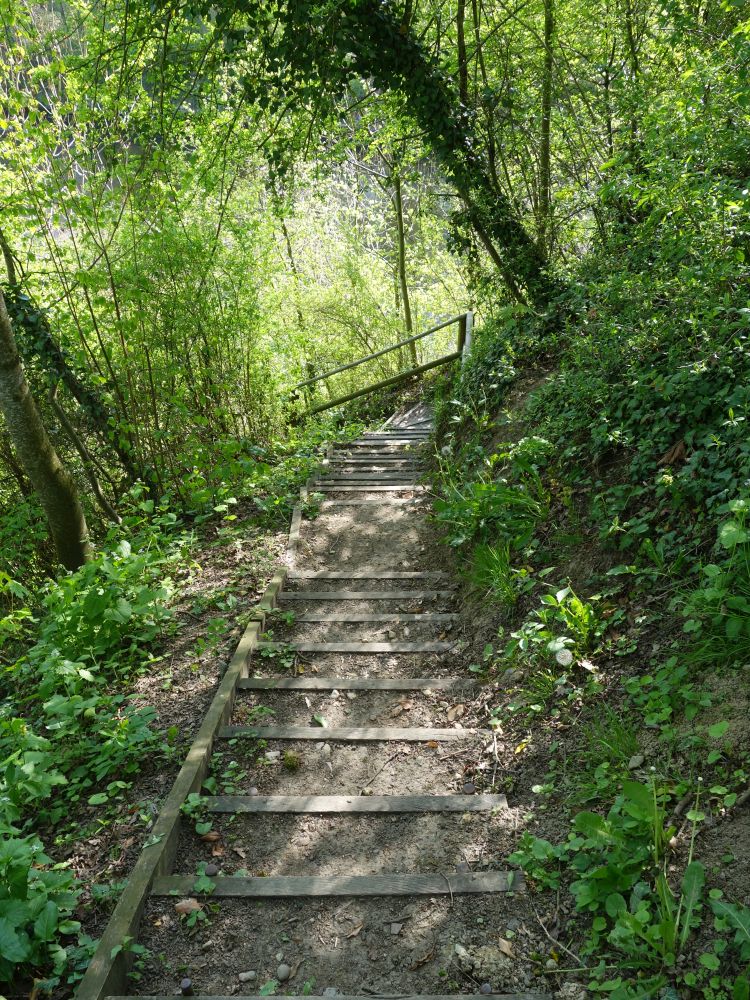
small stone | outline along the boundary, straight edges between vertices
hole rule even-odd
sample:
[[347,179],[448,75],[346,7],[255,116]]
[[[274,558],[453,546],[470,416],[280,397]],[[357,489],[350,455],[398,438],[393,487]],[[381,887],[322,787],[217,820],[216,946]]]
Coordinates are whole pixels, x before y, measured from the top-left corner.
[[253,786],[249,788],[248,793],[249,796],[258,796],[259,794],[258,788],[254,786]]
[[330,744],[324,744],[321,751],[321,754],[324,759],[329,759],[332,755],[332,748]]
[[392,935],[398,935],[401,931],[403,927],[403,923],[393,922],[390,926],[390,931]]
[[205,868],[205,876],[212,877],[218,875],[219,869],[217,865],[212,863],[208,863]]
[[181,980],[180,989],[181,995],[186,996],[194,996],[193,992],[192,981],[190,978],[185,978]]
[[277,971],[276,977],[280,983],[286,982],[289,978],[291,973],[291,968],[286,964],[283,963],[278,966]]
[[462,790],[463,794],[470,795],[474,794],[476,790],[476,786],[471,782],[466,781],[463,785]]
[[454,952],[457,958],[462,959],[469,959],[469,954],[466,948],[460,944],[456,944],[454,947]]
[[644,755],[638,754],[631,757],[628,763],[628,770],[634,770],[641,766],[644,763],[645,759]]
[[334,997],[338,995],[338,990],[334,987],[328,987],[323,990],[323,997]]
[[470,867],[468,863],[463,861],[456,864],[456,872],[460,874],[467,874],[471,871]]
[[208,951],[213,947],[214,943],[212,939],[209,939],[202,943],[201,948],[202,951]]
[[356,699],[357,695],[355,691],[347,691],[346,695],[347,699],[352,700],[352,701]]
[[362,796],[369,796],[373,795],[373,791],[371,787],[367,787],[361,790],[363,791],[361,792]]
[[281,758],[281,751],[277,750],[273,750],[271,751],[266,751],[265,758],[270,761],[275,761]]
[[548,959],[546,963],[546,969],[552,971],[558,968],[557,962],[553,959]]
[[330,694],[331,699],[335,699],[339,697],[339,692],[337,689],[333,689]]
[[251,982],[257,980],[257,972],[253,970],[250,970],[239,973],[238,978],[241,983]]
[[283,951],[280,951],[276,953],[275,958],[277,962],[282,962],[284,957],[284,955]]
[[480,993],[484,995],[489,995],[493,993],[492,985],[486,982],[481,984],[480,989]]

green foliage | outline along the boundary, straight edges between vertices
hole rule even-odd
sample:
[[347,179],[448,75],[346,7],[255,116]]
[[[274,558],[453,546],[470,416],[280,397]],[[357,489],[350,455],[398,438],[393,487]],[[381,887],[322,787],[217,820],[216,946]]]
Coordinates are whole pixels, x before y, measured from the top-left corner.
[[[666,816],[656,784],[647,785],[625,780],[606,817],[594,812],[579,812],[572,821],[572,828],[566,841],[557,846],[526,832],[510,861],[522,866],[531,879],[549,888],[558,889],[564,873],[579,912],[589,915],[583,954],[596,956],[599,963],[591,968],[596,988],[624,998],[633,996],[645,985],[644,976],[653,990],[666,982],[665,972],[674,968],[700,918],[704,902],[705,869],[698,861],[688,860],[677,891],[673,891],[667,876],[667,844],[674,830],[666,825]],[[603,982],[609,962],[628,973],[609,985]],[[639,988],[632,980],[639,975]]]
[[80,928],[80,924],[70,917],[80,895],[74,877],[64,865],[53,865],[36,836],[24,837],[14,828],[0,822],[1,837],[0,842],[0,982],[11,983],[17,971],[26,968],[50,970],[53,978],[61,975],[69,961],[68,944]]
[[528,654],[536,650],[566,665],[594,649],[597,641],[603,634],[606,624],[598,615],[594,604],[580,599],[569,585],[553,594],[545,594],[540,598],[542,606],[515,632],[511,633],[511,640],[506,649],[506,655],[513,656]]

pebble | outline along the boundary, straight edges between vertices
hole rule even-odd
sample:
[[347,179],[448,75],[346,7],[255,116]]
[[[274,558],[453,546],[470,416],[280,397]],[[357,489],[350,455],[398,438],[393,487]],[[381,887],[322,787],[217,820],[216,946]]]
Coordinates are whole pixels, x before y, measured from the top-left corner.
[[183,996],[193,996],[192,982],[190,978],[185,978],[181,980],[180,987],[180,991]]
[[323,990],[323,997],[334,997],[338,995],[338,990],[334,987],[328,987]]
[[480,988],[480,992],[485,995],[489,995],[493,993],[493,989],[490,983],[485,982],[481,984]]
[[281,751],[277,750],[273,750],[271,751],[266,751],[265,756],[267,760],[272,761],[278,760],[281,756]]
[[471,782],[465,782],[462,789],[463,794],[470,795],[474,794],[476,790],[476,786]]
[[248,793],[249,796],[258,796],[259,792],[257,787],[254,786],[249,788]]
[[332,755],[332,749],[331,745],[326,743],[322,746],[321,754],[325,759],[329,759]]
[[549,959],[546,963],[546,969],[551,971],[556,970],[558,966],[557,962],[553,959]]
[[241,983],[251,982],[257,979],[257,972],[253,970],[248,971],[240,972],[238,978]]
[[204,951],[208,951],[213,947],[214,943],[212,939],[209,939],[202,943],[201,948]]
[[205,872],[206,876],[211,877],[218,875],[219,869],[217,865],[212,863],[208,863],[205,868]]
[[390,931],[392,935],[398,935],[401,931],[403,927],[403,923],[393,922],[390,926]]
[[357,695],[355,691],[348,691],[346,694],[347,699],[352,700],[352,701],[356,699]]
[[457,873],[464,874],[470,873],[471,869],[468,863],[463,861],[456,864],[456,868],[455,869]]
[[277,962],[282,962],[284,957],[284,955],[283,951],[280,951],[276,953],[275,958]]
[[283,963],[278,966],[277,971],[276,977],[280,983],[285,982],[289,979],[291,972],[291,968],[286,964]]

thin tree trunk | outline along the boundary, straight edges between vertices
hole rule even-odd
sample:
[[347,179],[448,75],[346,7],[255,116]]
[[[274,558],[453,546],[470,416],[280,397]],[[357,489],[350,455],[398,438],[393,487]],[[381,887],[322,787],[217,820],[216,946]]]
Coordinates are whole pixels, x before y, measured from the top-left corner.
[[17,455],[39,498],[46,515],[59,560],[68,569],[75,570],[91,557],[91,549],[86,522],[74,482],[63,466],[50,441],[42,422],[39,411],[27,384],[4,299],[0,290],[0,406]]
[[464,108],[468,108],[469,101],[468,86],[468,70],[465,33],[465,0],[458,0],[456,18],[458,67],[459,99]]
[[544,0],[544,60],[542,84],[542,97],[540,143],[539,182],[538,225],[538,241],[540,250],[547,258],[550,220],[551,171],[550,162],[550,134],[552,99],[553,53],[554,13],[553,0]]
[[[394,200],[397,219],[398,247],[398,265],[399,281],[403,306],[405,329],[409,337],[413,332],[413,322],[406,270],[406,247],[401,182],[398,173],[393,174]],[[412,364],[417,367],[418,361],[416,343],[411,343],[409,346]]]

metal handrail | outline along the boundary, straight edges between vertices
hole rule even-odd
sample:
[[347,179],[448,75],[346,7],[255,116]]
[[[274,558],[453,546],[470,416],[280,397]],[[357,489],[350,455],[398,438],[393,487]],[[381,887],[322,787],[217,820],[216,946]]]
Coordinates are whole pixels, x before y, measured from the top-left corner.
[[473,314],[470,310],[451,318],[427,330],[360,359],[300,383],[294,387],[293,394],[301,389],[344,371],[349,370],[369,361],[414,342],[458,322],[458,336],[457,349],[453,352],[427,363],[409,369],[396,375],[346,395],[335,398],[308,410],[307,414],[312,415],[345,403],[374,391],[394,385],[439,366],[457,360],[464,362],[470,352],[473,328]]
[[453,317],[431,328],[355,361],[304,381],[294,386],[292,391],[300,389],[337,374],[355,367],[412,343],[455,323],[465,319],[471,313],[464,313]]

